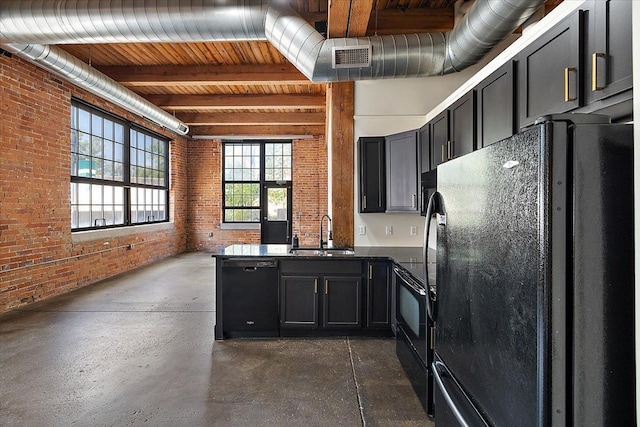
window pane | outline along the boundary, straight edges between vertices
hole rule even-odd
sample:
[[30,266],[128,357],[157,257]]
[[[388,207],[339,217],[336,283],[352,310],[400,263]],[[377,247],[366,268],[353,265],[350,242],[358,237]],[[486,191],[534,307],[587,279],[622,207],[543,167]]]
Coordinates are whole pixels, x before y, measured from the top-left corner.
[[83,109],[79,109],[78,126],[78,130],[82,131],[83,132],[90,133],[91,129],[91,124],[90,122],[91,118],[91,114],[87,111]]
[[94,136],[98,136],[102,137],[103,135],[103,121],[102,117],[96,115],[92,115],[92,125],[91,132]]
[[106,139],[113,140],[114,138],[114,132],[113,130],[114,124],[112,121],[105,119],[104,122],[104,138]]
[[79,133],[78,134],[78,143],[79,153],[84,154],[90,155],[91,153],[91,145],[90,141],[91,141],[89,134],[81,132]]
[[124,127],[120,124],[116,123],[115,126],[115,136],[114,140],[120,143],[124,143]]

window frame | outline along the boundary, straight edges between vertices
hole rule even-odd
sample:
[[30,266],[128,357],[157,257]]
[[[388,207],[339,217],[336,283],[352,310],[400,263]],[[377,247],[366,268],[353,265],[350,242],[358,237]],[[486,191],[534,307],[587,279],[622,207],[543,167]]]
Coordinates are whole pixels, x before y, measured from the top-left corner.
[[[222,199],[222,214],[221,216],[223,224],[259,224],[263,221],[262,217],[265,209],[265,189],[267,184],[281,184],[288,183],[293,185],[293,140],[222,140],[222,171],[221,175]],[[227,158],[226,149],[227,145],[241,145],[239,146],[251,145],[259,147],[259,180],[250,180],[246,181],[230,180],[226,180],[226,156]],[[287,144],[290,146],[291,170],[291,180],[265,180],[266,168],[266,164],[265,160],[266,152],[265,148],[267,144]],[[226,184],[257,184],[259,201],[257,206],[227,206],[226,193]],[[257,220],[251,221],[227,221],[226,214],[228,209],[247,210],[258,210],[259,214]]]
[[[76,109],[87,111],[92,115],[98,116],[123,126],[122,171],[122,181],[110,179],[73,175],[73,165],[71,164],[69,169],[70,177],[70,211],[71,217],[70,224],[72,232],[132,227],[140,225],[170,222],[169,208],[170,204],[170,157],[169,148],[171,139],[167,137],[82,100],[72,97],[70,115]],[[94,221],[88,226],[79,227],[80,221],[76,222],[77,227],[73,226],[74,206],[89,206],[92,213],[94,204],[73,203],[73,192],[74,184],[90,184],[123,189],[123,222],[119,224],[99,225]],[[164,143],[162,153],[158,153],[158,160],[164,158],[164,169],[163,173],[164,185],[157,185],[142,183],[132,183],[131,176],[131,135],[133,131],[147,135]],[[134,222],[132,216],[132,189],[140,189],[158,190],[165,193],[164,204],[152,205],[152,209],[156,206],[163,206],[165,215],[163,219],[139,222]],[[73,144],[70,140],[70,160],[72,164],[74,160]],[[74,129],[73,119],[70,124],[70,139],[73,131],[80,132],[80,129]],[[101,137],[104,145],[105,136],[94,135],[92,131],[89,135],[90,139],[96,136]],[[95,205],[104,211],[105,203]],[[95,157],[105,162],[104,151],[102,157]],[[106,159],[115,163],[117,161]],[[113,142],[117,143],[114,136]],[[113,206],[120,206],[114,203]],[[94,217],[90,217],[91,222]]]

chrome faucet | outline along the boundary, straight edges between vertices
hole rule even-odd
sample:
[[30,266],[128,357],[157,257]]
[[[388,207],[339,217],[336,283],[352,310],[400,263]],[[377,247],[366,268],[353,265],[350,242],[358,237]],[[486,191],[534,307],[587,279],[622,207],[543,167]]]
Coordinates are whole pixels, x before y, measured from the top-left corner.
[[[323,215],[320,221],[320,240],[319,245],[321,249],[324,248],[324,244],[327,243],[328,247],[332,247],[333,238],[332,237],[332,220],[330,216],[326,214],[324,215]],[[329,227],[327,231],[328,231],[328,237],[327,241],[323,241],[323,222],[325,218],[327,218],[329,222],[328,221]]]

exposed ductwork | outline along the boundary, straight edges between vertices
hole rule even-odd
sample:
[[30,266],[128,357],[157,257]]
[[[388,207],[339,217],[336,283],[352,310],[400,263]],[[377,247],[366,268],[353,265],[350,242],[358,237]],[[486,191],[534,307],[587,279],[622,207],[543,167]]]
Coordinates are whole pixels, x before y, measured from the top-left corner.
[[539,8],[546,0],[476,0],[462,20],[451,32],[366,37],[325,39],[307,22],[284,2],[261,0],[226,0],[158,2],[154,0],[129,1],[125,0],[50,1],[28,2],[17,0],[3,0],[0,4],[0,45],[5,49],[24,57],[64,77],[71,70],[77,71],[65,78],[120,105],[134,104],[129,109],[182,134],[189,129],[162,110],[151,115],[145,106],[143,111],[138,111],[142,99],[87,65],[56,48],[30,44],[223,41],[268,40],[311,81],[341,81],[442,75],[461,70],[477,62],[498,43],[509,35]]

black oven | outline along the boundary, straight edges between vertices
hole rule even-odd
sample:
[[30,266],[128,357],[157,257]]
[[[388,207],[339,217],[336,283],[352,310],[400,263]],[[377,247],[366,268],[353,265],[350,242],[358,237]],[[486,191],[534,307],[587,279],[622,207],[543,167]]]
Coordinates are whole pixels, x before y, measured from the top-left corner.
[[433,416],[433,380],[430,368],[433,358],[433,351],[431,344],[432,323],[427,315],[425,286],[399,266],[394,266],[394,275],[396,294],[396,354],[422,404],[428,414]]

